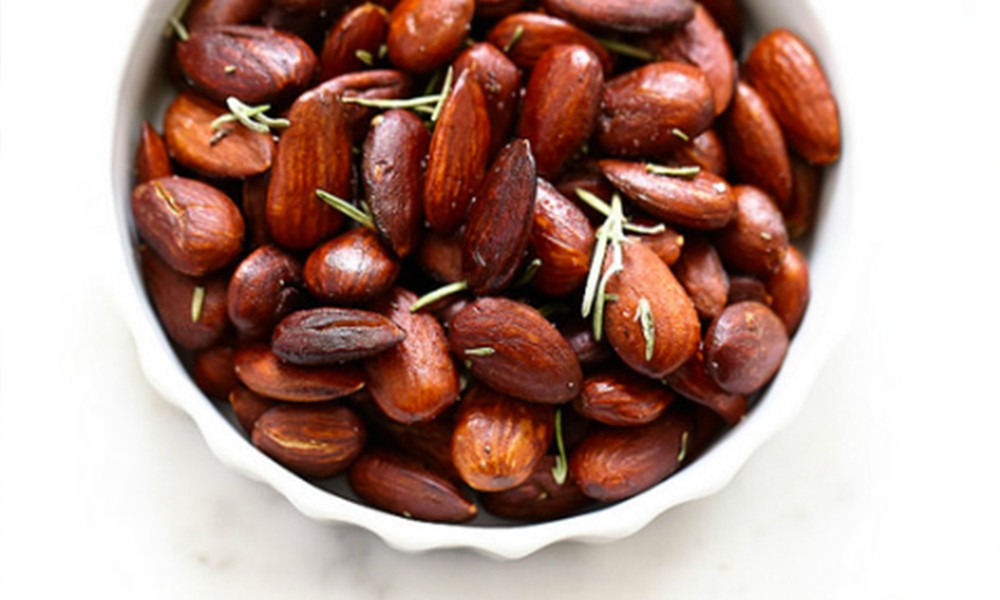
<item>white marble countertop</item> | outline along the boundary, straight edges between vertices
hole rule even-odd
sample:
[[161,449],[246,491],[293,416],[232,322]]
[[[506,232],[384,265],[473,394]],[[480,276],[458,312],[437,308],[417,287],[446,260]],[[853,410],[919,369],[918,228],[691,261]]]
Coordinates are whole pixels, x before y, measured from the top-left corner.
[[1000,479],[998,473],[1000,396],[994,377],[1000,357],[1000,320],[995,317],[1000,202],[993,179],[1000,170],[1000,119],[997,108],[994,29],[1000,10],[989,0],[913,1],[903,10],[891,2],[830,1],[827,18],[843,44],[856,124],[847,151],[858,153],[855,194],[865,259],[860,269],[855,322],[820,377],[796,423],[761,449],[721,494],[674,509],[628,540],[604,546],[558,545],[521,561],[503,563],[460,551],[405,556],[358,529],[325,527],[303,517],[272,490],[227,470],[211,455],[191,421],[155,395],[138,368],[129,334],[102,288],[89,175],[88,136],[97,134],[87,114],[112,96],[102,88],[107,62],[124,44],[115,24],[131,22],[133,2],[92,3],[57,1],[3,3],[0,61],[0,245],[0,598],[465,598],[963,598],[1000,596]]

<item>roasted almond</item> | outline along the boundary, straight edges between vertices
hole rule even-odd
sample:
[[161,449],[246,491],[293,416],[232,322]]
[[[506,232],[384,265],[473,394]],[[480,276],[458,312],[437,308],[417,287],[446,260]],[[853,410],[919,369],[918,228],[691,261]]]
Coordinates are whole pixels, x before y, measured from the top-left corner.
[[660,233],[649,235],[636,236],[631,239],[648,247],[668,266],[673,266],[680,258],[686,242],[686,237],[672,228],[666,227],[664,231]]
[[423,238],[417,253],[416,260],[423,272],[436,281],[443,283],[455,283],[463,280],[462,259],[462,234],[445,234],[429,231]]
[[220,345],[196,353],[193,358],[191,371],[194,382],[203,393],[211,399],[225,401],[232,390],[240,385],[235,375],[232,348],[227,345]]
[[260,175],[247,178],[243,181],[241,206],[245,222],[246,236],[249,248],[253,249],[270,243],[270,233],[267,226],[267,196],[270,179],[270,172],[266,172]]
[[722,389],[733,394],[751,394],[762,388],[773,377],[780,367],[787,351],[789,341],[783,321],[765,306],[754,302],[745,302],[730,306],[714,321],[707,331],[704,342],[706,371]]
[[255,423],[252,434],[252,441],[257,448],[294,472],[306,477],[317,478],[331,477],[347,469],[362,452],[366,437],[364,422],[353,410],[345,406],[336,404],[325,405],[279,405],[265,412]]
[[755,301],[770,307],[772,303],[772,298],[764,282],[754,276],[742,275],[738,275],[730,278],[730,285],[727,305],[735,304],[740,302],[749,301]]
[[325,307],[296,311],[280,321],[274,329],[272,340],[272,351],[285,362],[297,365],[312,366],[344,363],[376,355],[398,344],[405,339],[406,333],[394,323],[382,315],[366,310]]
[[529,478],[518,486],[502,492],[480,494],[480,498],[485,509],[495,515],[509,519],[529,521],[545,521],[567,516],[577,512],[589,504],[590,500],[580,490],[573,480],[557,482],[553,475],[557,457],[547,454],[537,465]]
[[807,233],[811,228],[815,219],[817,207],[819,202],[820,184],[822,177],[822,168],[811,164],[793,154],[790,158],[791,162],[793,186],[790,201],[783,211],[787,230],[791,239],[798,239]]
[[719,315],[726,306],[729,292],[729,278],[715,249],[708,241],[700,238],[693,238],[686,244],[679,261],[673,267],[673,272],[688,294],[701,318],[710,320]]
[[262,396],[241,385],[237,385],[229,393],[228,400],[234,414],[242,429],[248,434],[252,433],[254,425],[259,418],[266,412],[278,404],[277,402]]
[[691,20],[694,15],[695,2],[691,0],[646,0],[642,2],[631,0],[543,0],[543,4],[548,11],[555,15],[591,28],[608,29],[625,32],[645,32],[675,28]]
[[589,205],[579,201],[578,191],[588,192],[600,198],[608,199],[612,197],[615,189],[603,175],[599,161],[594,159],[585,159],[566,166],[559,178],[554,181],[556,188],[567,198],[575,201],[595,228],[600,226],[606,219],[606,215],[599,212]]
[[673,401],[673,394],[660,383],[637,374],[625,368],[617,368],[588,376],[584,381],[582,392],[574,401],[574,407],[578,413],[589,419],[606,425],[625,427],[647,424],[658,419]]
[[475,8],[475,0],[402,0],[392,11],[389,18],[389,31],[387,41],[389,59],[402,70],[420,73],[427,73],[446,63],[456,55],[469,32]]
[[809,269],[806,259],[800,251],[793,246],[789,246],[788,251],[780,267],[772,274],[767,283],[767,289],[773,299],[772,309],[783,322],[790,337],[794,335],[801,323],[810,299],[810,292]]
[[410,91],[412,83],[408,75],[398,70],[376,69],[344,74],[334,78],[315,89],[345,100],[341,106],[348,123],[353,141],[357,144],[363,143],[376,109],[351,101],[351,99],[368,100],[386,100],[404,98]]
[[743,185],[732,188],[737,201],[737,209],[733,219],[725,228],[715,233],[714,244],[725,264],[736,270],[758,275],[766,275],[775,271],[783,262],[789,246],[788,237],[781,214],[772,199],[761,190],[752,186]]
[[202,27],[191,31],[189,39],[178,43],[176,52],[180,65],[191,84],[217,102],[223,103],[231,96],[249,104],[282,103],[292,99],[310,84],[317,65],[316,56],[306,42],[293,34],[259,26],[247,25],[219,25]]
[[703,353],[700,351],[679,368],[667,376],[666,382],[677,394],[711,410],[725,421],[730,427],[735,425],[746,415],[748,408],[748,400],[745,395],[731,393],[722,389],[707,373]]
[[699,4],[705,8],[725,33],[728,42],[734,54],[739,55],[742,48],[744,36],[744,14],[741,0],[699,0]]
[[159,256],[174,269],[184,274],[199,277],[218,270],[234,261],[242,249],[245,225],[239,210],[229,197],[218,189],[196,180],[174,176],[155,179],[137,186],[133,192],[131,204],[133,218],[140,235]]
[[400,272],[400,264],[390,251],[384,247],[375,233],[365,227],[357,227],[317,247],[309,256],[304,266],[304,278],[307,289],[316,297],[331,304],[356,305],[371,301],[386,293],[391,288]]
[[578,359],[582,367],[587,368],[597,366],[609,361],[615,356],[613,351],[604,339],[598,341],[594,335],[592,324],[576,315],[563,320],[559,325],[559,330],[570,345]]
[[680,166],[696,166],[706,171],[724,178],[727,174],[728,166],[726,151],[721,139],[714,129],[708,129],[667,156],[669,162],[674,163]]
[[268,5],[268,0],[193,0],[185,14],[185,21],[189,30],[218,25],[236,25],[258,20],[262,16]]
[[496,19],[505,17],[518,11],[526,1],[524,0],[477,0],[475,15],[477,19]]
[[548,295],[555,296],[568,295],[582,286],[588,275],[595,242],[594,230],[583,211],[573,202],[566,198],[554,186],[542,179],[538,179],[534,213],[529,244],[532,253],[542,263],[531,282],[534,288]]
[[465,482],[472,488],[480,491],[495,492],[511,489],[527,480],[544,456],[551,443],[554,429],[553,407],[523,402],[483,386],[478,386],[469,391],[461,403],[452,442],[453,462]]
[[488,43],[477,43],[464,50],[455,61],[453,67],[457,76],[467,70],[471,72],[481,87],[490,117],[491,143],[491,156],[495,156],[503,147],[513,125],[521,89],[521,70],[493,45]]
[[193,351],[206,349],[219,343],[229,331],[229,322],[226,315],[226,277],[220,274],[205,278],[194,278],[177,272],[150,250],[145,249],[141,252],[142,270],[147,290],[162,324],[169,338],[182,348]]
[[580,365],[572,349],[556,328],[535,309],[525,304],[504,298],[481,298],[472,303],[454,318],[450,324],[449,340],[452,351],[462,360],[466,361],[476,378],[496,390],[524,400],[543,403],[561,403],[570,400],[580,392],[582,377]]
[[343,74],[364,70],[378,57],[380,48],[386,40],[388,29],[388,13],[385,8],[366,2],[345,13],[330,30],[326,36],[320,57],[320,76],[322,80],[327,80]]
[[598,57],[607,75],[614,69],[614,59],[605,47],[596,39],[581,29],[562,19],[541,13],[529,12],[521,12],[508,16],[494,26],[487,35],[487,39],[497,48],[502,49],[517,66],[529,70],[534,69],[541,57],[551,48],[558,45],[581,45],[586,47]]
[[135,163],[136,179],[137,183],[144,183],[156,178],[167,177],[173,174],[169,156],[163,139],[149,122],[144,122],[141,129],[139,144],[137,149]]
[[281,318],[298,307],[302,300],[300,289],[302,282],[302,267],[297,259],[275,246],[267,245],[259,248],[245,258],[233,274],[228,287],[228,317],[240,332],[251,338],[266,336]]
[[840,157],[841,139],[838,108],[825,74],[816,56],[803,40],[786,29],[776,29],[759,40],[750,51],[746,63],[746,73],[750,82],[765,100],[782,128],[790,147],[812,164],[830,164]]
[[255,392],[269,398],[291,402],[320,402],[347,396],[362,389],[366,382],[364,375],[357,367],[346,365],[331,367],[306,367],[284,363],[266,344],[253,344],[237,349],[234,354],[235,372],[242,383]]
[[384,436],[387,445],[410,457],[418,460],[436,473],[444,476],[455,483],[461,483],[461,478],[452,462],[451,443],[455,425],[453,411],[448,411],[429,421],[410,423],[401,423],[389,418],[382,411],[372,411],[370,418],[380,434]]

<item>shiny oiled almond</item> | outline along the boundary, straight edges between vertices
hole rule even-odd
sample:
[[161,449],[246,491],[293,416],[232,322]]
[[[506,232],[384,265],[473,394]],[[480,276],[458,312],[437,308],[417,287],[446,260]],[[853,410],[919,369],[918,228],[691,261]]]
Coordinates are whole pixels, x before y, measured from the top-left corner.
[[706,171],[724,178],[727,174],[728,164],[726,149],[717,132],[713,129],[709,129],[668,155],[667,163],[673,163],[682,166],[696,166]]
[[461,523],[476,517],[478,507],[453,484],[445,478],[429,470],[417,461],[403,455],[380,450],[374,450],[362,454],[351,467],[348,473],[348,480],[352,488],[360,497],[378,508],[413,519],[446,523]]
[[388,418],[382,411],[374,411],[370,418],[373,423],[373,429],[383,436],[387,445],[410,457],[418,460],[430,469],[455,483],[461,483],[461,478],[452,461],[451,444],[455,424],[453,411],[448,411],[429,421],[404,424]]
[[338,230],[343,221],[343,215],[316,197],[316,190],[320,189],[342,198],[347,198],[351,190],[351,152],[352,142],[344,107],[336,93],[325,87],[320,87],[304,94],[293,104],[289,114],[290,126],[282,133],[277,149],[268,190],[267,207],[267,224],[273,240],[280,245],[297,250],[311,248]]
[[556,15],[592,28],[609,29],[626,32],[645,32],[676,28],[693,18],[695,2],[691,0],[646,0],[639,2],[632,0],[544,0],[543,4],[549,12]]
[[309,255],[304,268],[304,278],[307,289],[316,297],[331,304],[356,305],[376,299],[391,288],[400,272],[400,263],[379,240],[377,234],[363,227],[357,227],[319,246]]
[[584,417],[606,425],[626,427],[646,424],[658,419],[673,401],[673,394],[659,382],[637,374],[625,368],[618,368],[591,375],[585,379],[580,396],[574,400],[574,408]]
[[149,122],[144,122],[141,129],[139,144],[137,149],[135,163],[136,179],[137,183],[144,183],[154,179],[171,176],[173,172],[164,140]]
[[445,101],[431,140],[424,184],[424,211],[426,219],[431,228],[442,233],[453,233],[463,221],[470,202],[485,174],[491,142],[490,120],[485,97],[474,75],[468,70],[458,76],[450,95]]
[[407,334],[397,325],[382,315],[366,310],[325,307],[295,311],[283,319],[275,327],[272,338],[272,351],[282,360],[290,364],[310,366],[344,363],[376,355],[400,343]]
[[792,191],[792,174],[788,153],[780,127],[762,97],[748,84],[740,81],[731,110],[720,121],[720,132],[724,138],[730,163],[740,181],[756,186],[771,194],[781,208],[789,204]]
[[712,324],[705,335],[704,349],[707,372],[722,389],[733,394],[752,394],[764,386],[773,377],[780,367],[787,351],[789,341],[784,324],[777,315],[764,305],[753,302],[745,302],[729,306]]
[[451,321],[449,336],[450,348],[461,360],[465,360],[478,380],[499,391],[524,400],[543,403],[561,403],[570,400],[579,393],[582,382],[582,372],[575,353],[556,328],[535,309],[525,304],[504,298],[482,298],[472,303]]
[[245,258],[233,274],[228,287],[228,311],[230,319],[240,332],[251,338],[265,336],[281,318],[298,307],[302,300],[300,289],[303,281],[301,264],[296,258],[275,246],[267,245],[259,248]]
[[478,194],[468,212],[463,244],[462,265],[466,278],[472,291],[478,295],[495,294],[507,287],[516,275],[527,248],[531,231],[536,193],[536,168],[528,140],[519,139],[512,142],[502,151],[490,168]]
[[684,247],[686,243],[686,237],[672,228],[666,227],[664,231],[656,234],[636,236],[630,239],[646,246],[650,249],[668,266],[674,265],[680,258]]
[[478,386],[469,391],[461,403],[452,440],[453,463],[466,484],[479,491],[496,492],[511,489],[527,480],[550,446],[554,429],[554,412],[552,407],[523,402],[483,386]]
[[752,186],[741,185],[732,188],[737,200],[737,209],[733,219],[727,226],[714,234],[714,244],[725,264],[733,269],[757,275],[766,275],[778,269],[783,261],[788,249],[788,237],[781,214],[772,199],[761,190]]
[[[661,378],[683,364],[697,351],[701,338],[701,331],[697,313],[688,295],[669,269],[652,250],[641,244],[627,241],[622,244],[623,270],[609,277],[606,293],[616,299],[605,304],[604,331],[609,343],[625,364],[635,371],[649,377]],[[604,265],[607,270],[612,260],[610,253]]]
[[182,273],[196,277],[216,271],[230,264],[239,254],[242,249],[245,225],[239,210],[230,198],[218,189],[196,180],[174,176],[152,180],[134,188],[131,203],[132,214],[140,235],[159,256],[174,269]]
[[616,355],[604,339],[599,341],[595,338],[591,322],[576,315],[567,318],[559,323],[559,330],[575,353],[581,365],[585,369],[603,364],[613,359]]
[[446,63],[456,55],[469,31],[475,8],[475,0],[402,0],[392,11],[389,20],[389,32],[387,40],[389,59],[402,70],[419,73],[427,73]]
[[703,6],[711,15],[715,21],[724,32],[730,46],[735,55],[740,55],[742,49],[744,36],[744,14],[741,0],[699,0],[699,4]]
[[546,455],[538,464],[528,479],[514,488],[501,492],[480,494],[480,499],[485,509],[493,514],[504,518],[536,522],[550,520],[568,516],[579,511],[590,503],[590,499],[584,495],[574,481],[568,479],[559,484],[552,475],[557,458],[552,455]]
[[189,90],[178,95],[167,111],[164,122],[165,139],[171,155],[177,162],[207,177],[220,178],[242,178],[264,172],[271,167],[275,145],[272,135],[253,131],[236,122],[224,124],[216,130],[211,124],[220,116],[229,110]]
[[235,375],[232,348],[227,345],[219,345],[196,353],[193,357],[191,371],[193,380],[200,390],[210,399],[225,401],[232,390],[240,385]]
[[729,278],[715,249],[707,240],[696,238],[689,241],[685,246],[679,261],[674,266],[672,270],[690,297],[700,317],[704,319],[712,319],[719,315],[726,306],[729,292]]
[[573,452],[569,461],[570,475],[579,486],[585,495],[604,502],[612,502],[633,496],[655,485],[676,471],[688,457],[686,445],[693,431],[693,423],[686,414],[678,412],[668,412],[664,417],[650,424],[629,428],[605,428],[590,435]]
[[362,389],[366,382],[364,375],[357,367],[346,365],[331,367],[306,367],[285,363],[265,344],[254,344],[237,349],[234,354],[235,372],[241,382],[255,392],[269,398],[291,402],[320,402],[347,396]]
[[780,267],[772,274],[767,283],[767,288],[773,299],[772,309],[784,323],[789,336],[793,336],[801,323],[810,299],[809,268],[805,257],[798,249],[790,245],[788,251]]
[[556,45],[582,45],[591,50],[599,59],[606,74],[610,74],[614,67],[614,58],[601,43],[581,29],[562,19],[541,13],[529,12],[520,12],[507,17],[495,25],[486,38],[497,48],[502,49],[517,66],[529,70],[533,69],[544,53]]
[[423,221],[423,169],[430,137],[422,120],[413,113],[405,110],[390,110],[374,118],[363,148],[361,169],[367,203],[380,235],[398,257],[405,258],[414,251],[418,243]]
[[539,178],[534,208],[534,215],[529,244],[532,254],[542,262],[531,283],[534,288],[549,296],[566,296],[583,286],[589,272],[595,241],[594,230],[583,211],[573,202],[566,198],[553,185]]
[[537,162],[539,175],[548,178],[555,177],[562,169],[565,162],[578,152],[591,136],[601,107],[601,95],[604,78],[599,58],[594,52],[582,45],[555,46],[542,55],[532,73],[525,96],[517,132],[519,136],[529,140]]
[[710,126],[715,115],[713,91],[705,75],[697,67],[677,62],[658,62],[636,69],[610,80],[605,87],[601,112],[597,125],[596,140],[601,149],[612,155],[627,156],[661,155],[676,149],[685,143],[685,137],[692,138],[700,134]]
[[268,5],[268,0],[193,0],[185,14],[185,21],[189,30],[218,25],[236,25],[256,21],[262,16]]
[[755,301],[770,307],[772,303],[772,298],[764,282],[754,276],[742,275],[738,275],[730,278],[730,287],[727,302],[728,305],[746,301]]
[[790,201],[783,211],[787,230],[791,239],[798,239],[807,233],[813,225],[819,200],[820,184],[822,177],[822,167],[812,165],[793,154],[790,158],[791,162],[793,186]]
[[803,40],[786,29],[776,29],[758,41],[751,50],[746,60],[746,73],[751,83],[765,100],[780,124],[790,147],[813,164],[830,164],[840,157],[841,139],[838,107],[825,74],[816,56]]
[[241,208],[244,216],[247,244],[251,250],[267,244],[271,242],[270,233],[267,226],[267,197],[270,179],[270,171],[263,174],[246,178],[243,183]]
[[380,410],[393,420],[403,423],[423,422],[435,418],[458,400],[460,387],[458,373],[450,354],[446,335],[440,323],[431,315],[411,312],[410,308],[417,299],[417,295],[397,287],[375,308],[402,329],[406,336],[400,343],[365,361],[363,365],[370,381],[369,390]]
[[720,417],[731,427],[738,423],[746,415],[748,408],[748,399],[745,395],[731,393],[724,390],[710,377],[706,370],[703,353],[699,352],[679,368],[667,376],[666,381],[671,388],[678,394],[711,410]]
[[248,434],[252,433],[256,421],[266,412],[279,403],[254,392],[242,385],[238,385],[229,392],[228,400],[234,414],[242,429]]
[[217,102],[224,103],[228,97],[234,97],[248,104],[282,103],[293,99],[311,82],[317,63],[316,55],[302,39],[290,33],[253,25],[222,25],[197,28],[192,31],[188,40],[177,44],[177,57],[186,76],[195,87]]
[[469,69],[480,85],[486,101],[486,105],[490,116],[491,144],[490,156],[495,156],[505,144],[514,122],[521,88],[521,70],[493,45],[488,43],[476,43],[461,53],[452,66],[457,76]]
[[424,235],[417,253],[416,260],[422,271],[434,280],[443,283],[455,283],[463,280],[462,259],[462,237],[461,232],[457,234],[443,234],[430,231]]
[[642,41],[642,45],[654,54],[659,60],[683,62],[696,66],[704,73],[712,89],[716,116],[722,114],[728,106],[732,98],[736,81],[736,65],[733,54],[723,32],[711,15],[704,7],[696,3],[693,18],[677,31],[655,34]]
[[150,250],[144,249],[141,254],[143,277],[151,299],[162,324],[169,338],[182,348],[193,351],[201,350],[217,345],[229,332],[229,322],[226,315],[226,278],[222,274],[204,278],[194,278],[177,272]]
[[[362,70],[371,65],[370,61],[379,57],[379,49],[385,41],[388,30],[388,13],[383,7],[370,3],[364,3],[344,14],[330,30],[326,36],[320,57],[320,79],[325,80],[344,74]],[[362,60],[366,53],[369,61]]]
[[331,477],[347,469],[362,452],[366,437],[364,422],[353,410],[344,405],[280,405],[269,410],[256,421],[252,434],[252,441],[257,448],[294,472],[306,477],[317,478]]
[[669,223],[700,230],[713,230],[725,227],[736,214],[736,200],[733,190],[725,180],[716,175],[703,171],[690,178],[651,174],[645,164],[609,159],[600,161],[601,168],[608,180],[638,206],[650,214]]

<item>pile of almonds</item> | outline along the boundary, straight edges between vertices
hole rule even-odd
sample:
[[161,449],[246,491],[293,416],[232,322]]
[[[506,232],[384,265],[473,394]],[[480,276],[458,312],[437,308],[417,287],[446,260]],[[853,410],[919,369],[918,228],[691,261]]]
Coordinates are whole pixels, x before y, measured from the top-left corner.
[[744,27],[738,0],[409,0],[362,3],[346,0],[195,0],[171,17],[172,51],[167,71],[178,90],[158,132],[145,122],[139,143],[132,206],[146,286],[164,327],[205,395],[228,404],[256,447],[300,476],[321,481],[344,473],[357,496],[376,507],[415,519],[463,523],[482,510],[514,520],[547,520],[636,495],[690,463],[721,432],[737,424],[780,367],[810,298],[807,259],[788,241],[806,233],[814,215],[822,167],[840,156],[838,109],[822,69],[807,44],[786,29],[769,32],[737,63]]

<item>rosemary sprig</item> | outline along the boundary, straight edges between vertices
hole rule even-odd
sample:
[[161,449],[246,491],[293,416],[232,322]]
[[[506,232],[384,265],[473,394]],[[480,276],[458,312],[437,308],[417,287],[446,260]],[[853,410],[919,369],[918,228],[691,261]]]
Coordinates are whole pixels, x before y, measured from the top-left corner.
[[467,281],[461,281],[444,286],[421,297],[410,306],[410,311],[414,313],[440,300],[462,292],[468,289],[469,285]]
[[648,299],[644,297],[639,299],[636,319],[640,322],[645,343],[645,360],[648,362],[652,359],[655,351],[655,324],[654,317],[650,303]]
[[358,49],[355,53],[355,57],[364,64],[368,66],[374,66],[375,58],[372,53],[366,50],[362,49]]
[[599,38],[598,41],[607,49],[614,53],[648,62],[655,62],[657,59],[655,55],[647,50],[615,40],[604,38]]
[[431,115],[431,122],[436,123],[442,111],[444,104],[452,89],[454,73],[452,67],[449,67],[446,73],[441,93],[439,95],[439,99]]
[[[589,206],[604,216],[609,217],[611,213],[611,206],[606,203],[600,198],[592,193],[582,188],[577,188],[576,193],[579,198]],[[666,226],[662,223],[652,227],[642,226],[631,223],[627,221],[624,224],[625,231],[642,235],[655,235],[666,231]]]
[[496,350],[491,347],[482,347],[480,348],[473,348],[467,349],[463,352],[466,356],[479,357],[487,357],[492,356],[496,354]]
[[206,289],[200,285],[194,288],[191,305],[191,319],[193,323],[199,322],[203,311],[206,294]]
[[535,258],[526,266],[522,274],[513,285],[513,287],[522,287],[531,283],[531,282],[537,274],[543,263],[540,258]]
[[567,479],[568,473],[568,464],[562,429],[562,408],[556,411],[555,420],[555,437],[557,446],[558,454],[552,471],[552,475],[557,485],[563,485]]
[[355,206],[343,199],[321,189],[317,189],[315,192],[318,198],[328,205],[372,231],[376,230],[373,218],[370,213]]
[[522,38],[524,33],[524,29],[523,25],[518,25],[515,29],[510,39],[503,48],[503,52],[508,55],[513,48]]
[[679,463],[683,462],[687,455],[689,438],[689,434],[687,431],[683,431],[681,438],[681,447],[679,453],[677,457],[677,462]]
[[645,166],[648,173],[656,175],[670,176],[688,178],[692,178],[698,175],[701,171],[701,166],[667,166],[650,163],[647,163]]
[[[621,244],[625,241],[624,227],[625,221],[620,195],[615,194],[612,199],[610,214],[604,224],[597,230],[595,250],[585,290],[582,308],[582,315],[585,319],[593,313],[593,330],[596,340],[602,339],[604,310],[607,300],[606,287],[612,277],[624,269]],[[609,249],[611,253],[611,262],[605,270],[604,265]]]
[[291,124],[287,119],[270,117],[265,114],[272,107],[268,104],[253,106],[247,105],[235,97],[229,96],[226,101],[227,106],[231,112],[219,116],[211,124],[212,131],[216,131],[224,124],[236,121],[255,132],[262,133],[270,133],[271,129],[285,129]]
[[690,142],[691,138],[685,132],[678,128],[671,128],[671,134],[685,142]]
[[414,108],[420,106],[435,105],[440,99],[440,95],[436,94],[404,99],[391,99],[367,98],[356,96],[345,96],[341,98],[341,102],[351,104],[356,104],[367,107],[384,109],[407,108]]
[[187,29],[183,23],[183,19],[191,3],[191,0],[180,0],[175,7],[168,18],[168,24],[164,30],[164,37],[168,38],[176,34],[181,41],[187,41],[189,36]]

